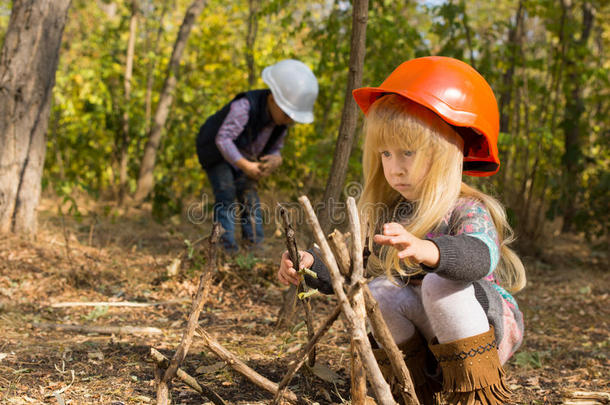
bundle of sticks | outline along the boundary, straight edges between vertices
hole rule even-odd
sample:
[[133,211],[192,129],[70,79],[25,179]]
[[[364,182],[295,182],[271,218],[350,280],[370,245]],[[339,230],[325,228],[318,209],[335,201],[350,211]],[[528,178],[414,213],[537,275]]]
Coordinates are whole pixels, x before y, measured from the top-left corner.
[[[250,368],[216,341],[208,332],[196,325],[209,280],[209,276],[202,275],[182,342],[169,365],[155,353],[154,357],[157,364],[157,405],[168,404],[169,393],[168,384],[175,375],[218,405],[225,402],[216,393],[201,384],[189,384],[192,378],[179,369],[180,362],[184,359],[194,332],[202,338],[206,347],[237,372],[243,375],[256,385],[274,394],[273,404],[284,402],[299,404],[308,402],[287,388],[292,378],[309,357],[310,362],[314,362],[314,346],[343,312],[351,339],[352,362],[351,373],[351,404],[366,404],[366,383],[367,379],[378,403],[383,405],[396,403],[390,388],[383,376],[375,358],[366,330],[366,316],[376,340],[387,353],[394,375],[398,377],[401,399],[404,404],[419,404],[402,354],[396,345],[382,317],[377,304],[368,287],[364,274],[362,233],[355,200],[350,196],[347,201],[351,245],[348,249],[345,235],[336,230],[326,239],[310,202],[306,196],[301,196],[299,201],[305,212],[325,264],[330,272],[332,285],[338,304],[315,331],[308,304],[304,308],[307,313],[306,320],[308,324],[308,342],[299,352],[279,384],[272,382]],[[287,231],[287,244],[294,263],[298,269],[298,253],[293,235],[289,239]],[[293,231],[285,216],[285,229]],[[208,260],[208,273],[215,264]],[[210,246],[214,247],[214,230]]]

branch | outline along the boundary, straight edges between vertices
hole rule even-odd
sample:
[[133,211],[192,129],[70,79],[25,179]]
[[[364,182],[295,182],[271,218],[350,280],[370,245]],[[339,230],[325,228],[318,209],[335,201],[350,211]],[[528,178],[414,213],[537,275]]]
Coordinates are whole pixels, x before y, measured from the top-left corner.
[[[198,326],[197,333],[203,338],[204,344],[207,347],[220,358],[229,366],[234,370],[244,376],[257,386],[275,395],[278,390],[278,385],[259,374],[249,367],[221,345],[202,328]],[[299,401],[297,396],[291,391],[287,390],[283,397],[292,403],[298,403]]]
[[[363,254],[361,236],[360,222],[354,198],[348,196],[347,203],[349,224],[352,235],[352,251],[351,255],[352,273],[351,281],[353,286],[359,284],[359,281],[363,281]],[[352,339],[350,346],[352,371],[353,377],[351,389],[355,404],[361,404],[366,402],[366,383],[365,376],[361,369],[363,364],[361,356],[357,353],[355,341]],[[362,291],[359,291],[350,302],[357,316],[362,328],[366,329],[365,321],[366,313],[364,299]]]
[[343,234],[339,230],[335,229],[333,232],[328,235],[328,239],[331,250],[337,261],[339,268],[340,273],[345,277],[350,276],[351,272],[351,261],[349,251],[347,246],[346,240],[350,233]]
[[[317,333],[310,339],[305,347],[301,351],[293,364],[281,381],[278,386],[278,391],[275,396],[273,403],[276,403],[282,395],[282,391],[290,382],[294,375],[304,363],[308,355],[313,349],[315,345],[337,319],[341,312],[341,306],[340,302],[322,324]],[[348,298],[350,298],[360,289],[359,284],[349,289]]]
[[92,306],[96,307],[100,306],[117,307],[146,307],[179,304],[184,303],[189,301],[181,298],[176,300],[173,300],[157,302],[135,302],[121,301],[99,302],[62,302],[51,304],[50,307],[54,308],[77,307],[83,307]]
[[73,332],[84,333],[113,334],[161,334],[162,330],[158,328],[152,327],[122,326],[97,326],[75,325],[58,324],[48,323],[32,323],[32,326],[36,328],[45,329],[64,330]]
[[[182,368],[178,368],[176,372],[176,376],[187,385],[192,388],[203,396],[211,400],[215,405],[226,405],[225,401],[216,393],[210,388],[205,385],[200,385],[195,378],[186,373]],[[162,353],[151,347],[150,356],[153,359],[160,370],[165,370],[169,365],[169,359],[165,357]]]
[[190,347],[195,329],[198,323],[199,316],[207,297],[207,291],[213,275],[212,271],[216,263],[216,257],[217,243],[221,234],[221,228],[220,224],[216,222],[213,226],[211,234],[208,243],[208,251],[206,265],[203,273],[200,277],[198,289],[193,301],[187,324],[180,344],[162,378],[157,387],[157,404],[160,405],[169,403],[169,390],[168,385],[171,381],[180,365],[186,356]]
[[374,356],[363,326],[364,320],[358,318],[356,314],[350,305],[349,301],[343,289],[344,281],[339,271],[337,263],[333,256],[328,243],[325,238],[322,230],[309,200],[306,196],[301,196],[299,201],[305,210],[310,223],[313,229],[315,238],[320,248],[323,259],[330,273],[333,289],[341,304],[343,312],[348,320],[348,326],[363,362],[366,371],[378,401],[383,405],[388,404],[395,404],[394,400],[389,387],[385,381]]
[[[294,229],[291,224],[286,211],[279,203],[281,217],[283,222],[286,240],[286,244],[289,255],[295,269],[300,270],[300,258],[296,242]],[[315,333],[310,303],[310,299],[306,297],[300,300],[302,303],[304,309],[308,335],[308,339],[312,339]],[[313,367],[315,363],[315,348],[314,346],[309,357],[309,366]],[[301,281],[297,288],[297,293],[306,292],[307,288],[303,280]]]
[[366,307],[366,309],[375,338],[380,344],[386,352],[394,374],[397,378],[401,386],[401,395],[406,405],[420,405],[418,401],[409,371],[404,361],[404,356],[397,346],[384,320],[377,303],[367,285],[363,285],[363,290]]

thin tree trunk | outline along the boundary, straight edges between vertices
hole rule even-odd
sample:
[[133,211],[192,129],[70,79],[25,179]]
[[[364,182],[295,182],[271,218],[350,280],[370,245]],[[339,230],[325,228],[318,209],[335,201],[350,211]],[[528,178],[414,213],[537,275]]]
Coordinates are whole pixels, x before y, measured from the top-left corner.
[[[563,122],[565,151],[562,161],[565,171],[564,182],[564,207],[563,211],[564,221],[562,228],[562,233],[574,231],[575,223],[575,217],[579,195],[580,181],[583,168],[582,136],[583,128],[582,118],[585,108],[582,94],[584,85],[581,72],[576,61],[572,59],[567,61],[568,79],[566,83],[566,100],[565,113]],[[590,6],[586,1],[582,6],[583,18],[580,39],[575,42],[575,58],[580,54],[579,50],[586,46],[593,24],[594,17]]]
[[[500,133],[509,133],[511,129],[511,124],[510,120],[511,114],[510,109],[514,83],[513,77],[517,62],[517,53],[520,46],[521,35],[519,35],[523,21],[523,7],[522,0],[520,0],[515,17],[515,25],[509,31],[507,47],[510,52],[510,64],[502,79],[502,91],[499,96],[500,128]],[[506,192],[508,178],[509,168],[508,162],[511,162],[512,148],[509,144],[505,154],[505,163],[502,172],[502,188],[504,194]]]
[[[148,134],[150,130],[152,105],[152,93],[154,82],[154,74],[158,58],[150,58],[148,66],[145,102],[145,133]],[[168,9],[168,3],[163,2],[164,6],[158,19],[158,24],[159,24],[154,42],[151,44],[149,36],[147,32],[147,52],[151,52],[156,55],[157,54],[163,31],[163,21]],[[139,144],[137,149],[139,152]]]
[[340,126],[334,156],[325,191],[323,200],[325,204],[320,214],[320,221],[323,230],[326,234],[330,230],[333,204],[339,200],[341,189],[345,181],[350,156],[355,139],[358,116],[357,106],[352,96],[352,91],[362,84],[363,66],[365,55],[366,29],[368,18],[368,0],[354,0],[352,4],[352,26],[348,82],[346,87],[345,98]]
[[207,0],[194,0],[188,8],[178,34],[169,63],[167,75],[161,93],[154,118],[153,126],[149,134],[148,139],[141,162],[136,192],[134,198],[136,203],[143,201],[152,191],[154,184],[153,172],[156,160],[156,156],[160,143],[163,129],[165,125],[173,99],[173,94],[177,81],[179,66],[186,43],[196,19],[200,14],[205,6]]
[[130,18],[128,42],[126,56],[126,62],[124,82],[124,110],[122,116],[122,136],[120,149],[119,172],[119,204],[123,204],[124,199],[127,193],[127,177],[129,158],[128,150],[131,138],[129,134],[129,126],[131,91],[131,82],[133,71],[133,65],[135,49],[135,44],[137,28],[138,10],[139,9],[138,0],[132,0],[132,13]]
[[464,7],[462,15],[462,22],[465,33],[468,48],[470,55],[470,63],[472,67],[476,69],[476,61],[475,54],[472,42],[472,35],[468,21],[468,16],[466,10],[466,5],[464,2]]
[[248,83],[249,89],[252,89],[256,81],[256,71],[254,55],[254,50],[258,28],[258,16],[260,5],[260,0],[249,0],[249,10],[245,53],[248,72]]
[[69,7],[71,0],[38,1],[30,0],[13,0],[11,15],[0,55],[0,179],[0,232],[5,233],[10,231],[32,235],[36,232],[37,224],[36,210],[40,197],[42,172],[46,150],[46,135],[61,41]]

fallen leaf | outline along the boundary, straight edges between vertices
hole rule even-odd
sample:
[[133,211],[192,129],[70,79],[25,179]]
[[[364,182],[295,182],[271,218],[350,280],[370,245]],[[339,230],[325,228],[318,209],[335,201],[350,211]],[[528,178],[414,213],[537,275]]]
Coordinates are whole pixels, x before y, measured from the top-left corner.
[[209,365],[205,366],[201,366],[196,369],[195,373],[198,374],[210,373],[214,373],[220,370],[225,367],[225,363],[223,362],[216,362],[216,363]]
[[333,383],[343,383],[343,381],[338,374],[329,368],[323,365],[317,363],[310,369],[312,373],[321,379],[328,382]]

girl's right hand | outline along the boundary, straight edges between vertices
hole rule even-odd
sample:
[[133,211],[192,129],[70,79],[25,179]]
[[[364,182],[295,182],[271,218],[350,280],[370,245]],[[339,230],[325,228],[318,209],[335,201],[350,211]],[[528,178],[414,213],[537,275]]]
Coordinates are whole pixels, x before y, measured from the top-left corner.
[[[295,269],[293,264],[289,257],[288,251],[285,251],[282,256],[279,270],[278,271],[278,279],[282,284],[287,285],[291,284],[298,285],[301,277]],[[304,251],[299,251],[300,259],[300,268],[309,268],[313,265],[314,261],[314,257],[308,252]]]

